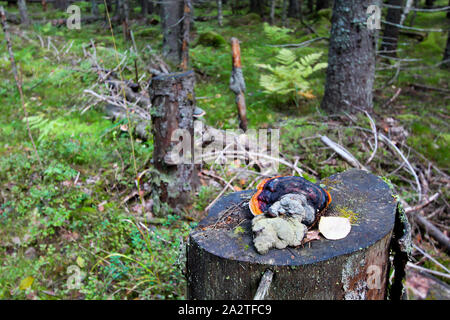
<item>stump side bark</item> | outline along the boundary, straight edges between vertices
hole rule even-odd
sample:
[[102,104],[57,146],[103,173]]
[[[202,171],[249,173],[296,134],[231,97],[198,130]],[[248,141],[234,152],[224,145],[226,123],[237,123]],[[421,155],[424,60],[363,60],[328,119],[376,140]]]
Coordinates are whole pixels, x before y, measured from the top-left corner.
[[353,213],[356,218],[356,223],[347,237],[341,240],[331,241],[324,239],[313,241],[297,248],[271,249],[267,255],[259,255],[253,247],[251,228],[251,214],[246,205],[226,216],[221,216],[225,209],[231,205],[240,203],[251,197],[255,190],[233,193],[222,198],[211,209],[209,214],[190,235],[187,254],[188,299],[253,299],[262,276],[268,268],[274,272],[272,283],[266,296],[267,299],[385,299],[389,266],[389,247],[394,226],[397,204],[388,185],[376,176],[360,170],[350,170],[321,181],[334,199],[325,215],[342,215],[342,212]]
[[[154,140],[153,162],[157,173],[152,179],[152,190],[158,197],[154,197],[157,212],[159,204],[166,203],[176,211],[190,201],[191,193],[195,187],[197,179],[196,169],[191,158],[192,142],[194,131],[193,115],[195,103],[194,83],[195,79],[193,71],[189,72],[166,74],[152,78],[149,91],[152,105],[152,132]],[[168,161],[167,155],[184,141],[187,145],[189,150],[183,149],[180,158],[180,162],[175,164]],[[184,133],[181,137],[176,132]]]

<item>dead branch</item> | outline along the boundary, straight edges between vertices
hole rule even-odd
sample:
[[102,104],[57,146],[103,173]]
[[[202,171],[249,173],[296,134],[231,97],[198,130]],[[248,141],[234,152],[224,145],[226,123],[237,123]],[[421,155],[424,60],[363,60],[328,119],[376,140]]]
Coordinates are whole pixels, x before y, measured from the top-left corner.
[[236,102],[238,110],[239,119],[240,127],[244,132],[247,131],[247,126],[246,107],[244,94],[245,90],[245,83],[241,67],[241,56],[240,51],[239,40],[235,37],[231,38],[232,58],[232,71],[230,79],[230,88],[236,96]]
[[329,139],[327,136],[320,136],[321,141],[326,145],[337,153],[343,158],[351,165],[356,168],[362,169],[363,170],[367,170],[352,154],[343,147]]

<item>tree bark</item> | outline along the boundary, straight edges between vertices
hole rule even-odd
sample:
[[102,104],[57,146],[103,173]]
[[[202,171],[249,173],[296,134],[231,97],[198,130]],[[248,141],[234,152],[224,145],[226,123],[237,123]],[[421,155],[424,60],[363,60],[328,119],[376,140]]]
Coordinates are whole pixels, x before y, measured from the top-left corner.
[[161,8],[160,15],[161,13],[161,17],[163,32],[163,45],[162,52],[164,57],[170,64],[178,66],[180,65],[182,57],[182,21],[184,10],[184,0],[174,0],[172,1],[165,1],[160,4]]
[[30,20],[28,15],[27,8],[25,0],[18,0],[18,7],[21,19],[21,24],[22,24],[26,26],[30,25]]
[[[176,212],[180,213],[183,207],[190,201],[192,192],[195,188],[197,174],[191,152],[194,134],[193,114],[195,106],[194,82],[195,78],[193,71],[182,73],[163,74],[152,78],[149,91],[152,104],[152,131],[154,143],[153,160],[157,172],[151,180],[154,203],[154,214],[160,214],[164,212],[164,202]],[[180,138],[187,147],[179,151]],[[183,151],[181,159],[176,159],[180,151]]]
[[250,7],[249,11],[255,13],[259,14],[262,17],[264,14],[264,9],[265,1],[263,0],[250,0]]
[[217,3],[217,9],[218,15],[217,17],[219,26],[223,27],[223,21],[222,4],[222,0],[218,0],[216,1]]
[[[266,290],[265,299],[292,300],[343,299],[363,299],[372,300],[386,299],[389,269],[389,250],[397,213],[397,204],[388,185],[378,177],[361,170],[350,170],[325,179],[321,182],[332,187],[329,191],[333,200],[325,215],[338,215],[340,207],[358,213],[358,220],[347,237],[341,240],[331,241],[322,238],[296,248],[272,249],[265,255],[258,254],[254,248],[251,227],[252,213],[241,203],[253,194],[255,190],[233,193],[220,199],[210,210],[208,215],[190,235],[187,250],[188,299],[223,299],[252,300],[264,275],[270,269],[274,274],[271,284]],[[223,212],[233,206],[238,205],[235,210]]]
[[443,61],[442,68],[450,68],[450,31],[448,31],[447,42],[446,47],[444,51]]
[[316,3],[316,11],[318,11],[322,9],[329,8],[330,6],[330,0],[317,0]]
[[94,16],[98,16],[99,14],[98,6],[97,1],[98,0],[91,0],[91,14]]
[[425,3],[425,7],[428,8],[432,8],[434,4],[435,0],[426,0]]
[[[380,50],[385,55],[392,57],[396,57],[397,55],[396,53],[398,41],[399,29],[397,26],[390,24],[385,24],[384,32],[383,34],[383,38]],[[388,8],[386,19],[387,22],[395,24],[400,24],[401,19],[403,10],[400,8]],[[398,6],[403,7],[404,3],[404,0],[389,0],[388,4],[394,6]]]
[[322,102],[322,108],[328,111],[336,112],[342,109],[349,110],[355,107],[367,110],[373,109],[373,96],[372,92],[374,80],[376,45],[378,32],[375,30],[369,30],[366,26],[367,17],[366,12],[368,6],[374,4],[379,4],[379,1],[355,1],[335,0],[333,9],[331,33],[329,48],[327,74],[326,78],[325,93]]
[[56,9],[63,10],[65,11],[67,8],[69,4],[68,0],[55,0],[53,4],[53,5]]
[[232,71],[230,81],[230,88],[236,96],[236,103],[238,112],[240,129],[241,129],[246,133],[248,125],[246,114],[246,106],[244,93],[246,88],[245,87],[245,83],[242,71],[241,60],[240,47],[238,38],[231,38],[232,58]]
[[287,18],[287,12],[288,0],[283,0],[282,7],[282,26],[284,27],[286,26]]
[[181,70],[186,71],[188,70],[189,60],[189,52],[190,34],[190,30],[192,15],[192,8],[191,0],[184,0],[184,14],[182,24],[181,34],[182,38],[181,59]]
[[298,0],[289,0],[288,15],[288,17],[296,18],[300,18],[301,14],[301,2]]
[[273,25],[275,24],[275,14],[276,0],[271,0],[270,15],[270,24]]

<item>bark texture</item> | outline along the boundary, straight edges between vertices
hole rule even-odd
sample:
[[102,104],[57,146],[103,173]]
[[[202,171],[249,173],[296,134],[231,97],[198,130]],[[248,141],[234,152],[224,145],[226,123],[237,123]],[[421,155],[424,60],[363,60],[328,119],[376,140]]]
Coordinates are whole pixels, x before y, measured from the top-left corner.
[[[154,140],[154,147],[153,158],[154,166],[157,171],[152,179],[152,184],[154,203],[154,210],[157,215],[165,202],[178,213],[189,201],[196,184],[196,172],[191,153],[192,147],[185,151],[181,163],[172,163],[168,157],[180,142],[178,138],[187,139],[194,137],[194,128],[193,115],[195,104],[194,83],[195,79],[193,71],[182,73],[165,74],[152,78],[149,91],[152,105],[152,132]],[[182,129],[187,134],[180,137],[174,134],[177,129]],[[187,145],[192,146],[190,139]]]
[[301,2],[298,0],[289,0],[288,15],[288,17],[296,18],[300,18],[301,12]]
[[231,40],[232,56],[232,71],[230,79],[230,88],[236,96],[236,103],[238,112],[239,120],[239,126],[244,132],[247,131],[248,123],[246,115],[246,106],[244,93],[246,89],[243,75],[242,70],[240,49],[239,40],[233,37]]
[[443,57],[443,62],[442,67],[445,68],[450,68],[450,31],[448,31],[447,34],[448,34],[447,38],[447,42]]
[[[393,8],[389,7],[387,12],[386,21],[391,24],[385,24],[382,42],[380,50],[382,54],[388,56],[393,57],[397,56],[396,52],[398,44],[399,28],[393,24],[399,24],[401,20],[403,10],[399,8]],[[404,0],[389,0],[387,4],[394,6],[398,6],[403,7],[404,3]]]
[[253,194],[254,190],[233,193],[220,199],[211,209],[208,215],[190,235],[187,250],[188,299],[239,299],[249,300],[254,297],[264,273],[268,270],[274,271],[272,282],[265,295],[265,299],[363,299],[372,300],[385,299],[387,295],[387,279],[389,272],[389,249],[394,227],[397,204],[388,185],[378,177],[361,170],[350,170],[322,180],[333,199],[326,215],[338,215],[341,207],[358,214],[358,218],[349,235],[344,239],[332,241],[323,239],[313,241],[297,248],[273,249],[265,255],[261,255],[256,252],[252,242],[251,225],[252,215],[245,205],[237,206],[237,210],[223,215],[225,210],[234,204],[238,205]]
[[172,1],[164,1],[159,5],[161,6],[160,10],[163,32],[163,46],[162,51],[165,59],[172,64],[177,66],[181,63],[182,55],[182,31],[183,21],[182,21],[184,10],[184,0],[174,0]]
[[25,0],[18,0],[18,7],[21,19],[21,23],[26,26],[30,25],[30,20],[28,15],[27,8]]
[[335,112],[342,110],[351,110],[356,107],[367,110],[373,107],[373,97],[372,90],[374,81],[376,46],[377,38],[378,34],[377,30],[369,30],[366,25],[367,21],[367,16],[366,11],[368,6],[374,4],[379,4],[379,1],[372,1],[368,0],[360,1],[355,1],[335,0],[333,9],[331,33],[329,48],[327,74],[326,78],[325,93],[322,102],[322,108],[328,111]]
[[223,26],[223,21],[222,4],[222,0],[216,0],[217,4],[217,8],[218,14],[217,19],[218,17],[218,22],[219,26]]

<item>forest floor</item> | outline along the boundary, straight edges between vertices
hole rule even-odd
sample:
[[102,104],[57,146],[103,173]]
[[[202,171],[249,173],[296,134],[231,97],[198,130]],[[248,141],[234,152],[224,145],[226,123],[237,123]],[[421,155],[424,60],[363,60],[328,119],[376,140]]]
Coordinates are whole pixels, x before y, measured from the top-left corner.
[[[182,216],[170,214],[163,218],[142,215],[134,178],[149,168],[153,149],[152,141],[135,140],[133,155],[128,134],[122,122],[113,122],[104,115],[102,107],[85,89],[102,90],[90,58],[94,55],[104,69],[114,69],[121,60],[123,77],[134,81],[136,68],[141,85],[148,81],[149,75],[145,61],[161,48],[162,35],[157,15],[142,20],[132,16],[131,27],[135,40],[137,53],[130,42],[124,41],[119,27],[114,28],[114,39],[107,23],[83,24],[80,31],[54,26],[49,22],[37,23],[26,29],[10,24],[14,53],[21,71],[28,118],[43,167],[37,160],[28,136],[24,113],[11,69],[3,33],[0,37],[0,104],[2,112],[0,118],[0,299],[180,299],[185,297],[185,281],[183,273],[183,245],[189,232],[204,215],[204,209],[225,186],[215,181],[204,179],[191,208]],[[276,64],[281,45],[296,44],[319,37],[329,37],[330,11],[326,9],[304,19],[309,28],[297,20],[289,19],[286,31],[270,27],[257,16],[243,12],[235,18],[225,9],[224,27],[219,28],[215,19],[195,23],[190,50],[191,64],[197,74],[196,93],[198,106],[206,111],[204,122],[221,130],[238,128],[234,94],[228,89],[231,70],[231,58],[228,40],[233,36],[240,40],[244,75],[246,82],[247,115],[251,128],[280,128],[280,148],[284,158],[297,163],[309,180],[316,181],[352,167],[319,140],[324,135],[342,145],[364,165],[372,153],[373,141],[369,117],[364,114],[328,115],[319,109],[325,81],[325,68],[308,77],[313,97],[299,99],[267,94],[260,85],[260,75],[265,73],[257,64]],[[396,74],[395,62],[379,58],[372,118],[378,129],[397,145],[414,167],[419,179],[424,200],[439,192],[437,199],[418,212],[448,235],[449,225],[449,165],[450,72],[439,67],[447,38],[446,33],[429,33],[421,40],[401,35],[399,57],[416,60],[402,61],[400,72]],[[380,141],[375,158],[366,166],[375,174],[390,180],[397,194],[411,206],[419,204],[416,182],[402,159],[385,144]],[[413,222],[413,242],[448,269],[449,257],[436,241]],[[449,28],[444,12],[416,14],[414,25],[424,28]],[[321,40],[290,50],[299,58],[322,51],[321,62],[326,62],[328,41]],[[42,13],[40,4],[29,4],[34,20],[55,19],[68,16],[52,9]],[[445,272],[440,266],[414,249],[412,263],[429,270]],[[234,191],[254,187],[255,175],[247,175],[231,183]],[[216,172],[224,181],[230,181],[240,163],[233,163]],[[199,8],[196,15],[211,16],[216,14],[213,9]],[[89,3],[78,3],[88,16]],[[293,172],[282,165],[279,170],[286,175]],[[447,284],[448,278],[436,276]]]

